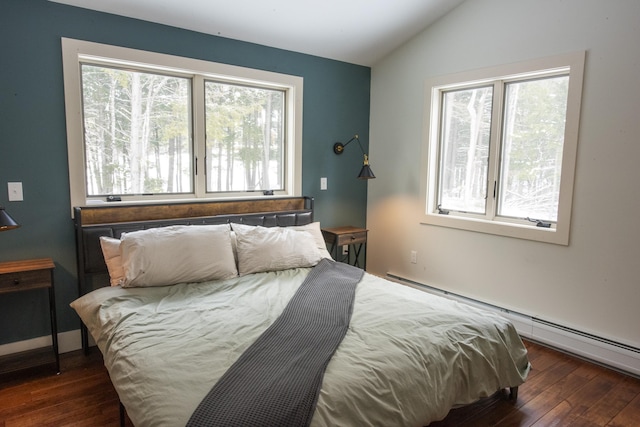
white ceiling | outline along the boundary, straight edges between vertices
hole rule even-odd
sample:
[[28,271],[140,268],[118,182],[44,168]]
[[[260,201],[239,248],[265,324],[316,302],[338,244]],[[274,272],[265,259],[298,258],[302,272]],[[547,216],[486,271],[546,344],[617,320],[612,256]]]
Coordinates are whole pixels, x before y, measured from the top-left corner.
[[370,66],[407,41],[465,0],[202,0],[50,0],[56,2],[144,20],[215,35],[343,61],[363,65]]

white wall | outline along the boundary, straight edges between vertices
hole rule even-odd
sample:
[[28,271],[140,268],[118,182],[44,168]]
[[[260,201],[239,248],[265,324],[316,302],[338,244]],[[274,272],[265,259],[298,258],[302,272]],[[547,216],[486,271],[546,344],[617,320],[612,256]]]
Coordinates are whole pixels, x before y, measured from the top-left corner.
[[[400,49],[374,66],[372,70],[370,157],[377,179],[369,181],[367,223],[370,232],[367,267],[370,272],[383,275],[390,272],[459,294],[508,308],[636,347],[640,346],[640,116],[640,0],[468,0]],[[587,50],[570,241],[568,247],[418,224],[422,208],[419,201],[421,143],[423,126],[424,80],[428,77],[576,51]],[[410,264],[410,250],[418,251],[418,264]]]

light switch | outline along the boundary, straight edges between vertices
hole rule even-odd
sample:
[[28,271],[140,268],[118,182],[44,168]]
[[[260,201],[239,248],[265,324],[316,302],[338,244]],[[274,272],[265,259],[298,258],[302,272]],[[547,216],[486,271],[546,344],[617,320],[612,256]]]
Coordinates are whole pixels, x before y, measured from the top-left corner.
[[323,190],[327,190],[327,178],[325,177],[321,177],[320,182],[320,189]]
[[8,182],[8,200],[11,201],[23,201],[23,193],[22,182]]

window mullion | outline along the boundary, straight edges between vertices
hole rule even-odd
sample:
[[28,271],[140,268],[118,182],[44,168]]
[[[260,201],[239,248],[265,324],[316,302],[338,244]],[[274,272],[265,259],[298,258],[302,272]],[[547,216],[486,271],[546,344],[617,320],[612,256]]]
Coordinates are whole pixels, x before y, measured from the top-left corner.
[[492,220],[496,217],[497,209],[497,195],[500,190],[499,184],[500,145],[502,130],[502,117],[504,94],[502,81],[496,81],[493,85],[493,90],[494,94],[493,99],[491,125],[491,135],[490,140],[487,181],[487,192],[486,215],[487,219]]
[[432,212],[436,212],[440,211],[439,207],[441,202],[442,194],[442,189],[443,161],[443,134],[445,126],[444,125],[445,120],[444,115],[444,91],[438,89],[437,94],[437,103],[434,103],[433,108],[436,113],[431,118],[438,124],[436,128],[437,132],[432,135],[436,138],[437,143],[433,145],[434,150],[432,150],[431,157],[436,160],[433,162],[435,172],[432,177],[434,184],[433,190],[435,195],[435,201],[433,205]]
[[192,96],[192,114],[193,132],[192,137],[193,151],[195,155],[194,164],[194,192],[197,197],[204,197],[206,193],[206,136],[205,113],[205,100],[204,77],[200,75],[194,75],[193,79]]

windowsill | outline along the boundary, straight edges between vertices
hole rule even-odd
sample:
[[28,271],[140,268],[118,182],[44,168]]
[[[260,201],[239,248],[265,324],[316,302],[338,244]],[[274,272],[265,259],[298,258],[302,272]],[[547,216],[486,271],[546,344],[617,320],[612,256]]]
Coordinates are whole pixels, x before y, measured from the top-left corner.
[[275,193],[272,195],[264,195],[262,191],[256,191],[239,194],[219,196],[203,197],[165,198],[161,196],[157,198],[151,198],[144,200],[136,200],[106,201],[105,198],[97,198],[87,199],[84,205],[89,206],[106,205],[113,206],[136,205],[163,204],[195,203],[217,201],[234,201],[252,199],[283,198],[292,197],[297,197],[292,195],[283,193]]
[[568,230],[564,230],[555,228],[547,228],[526,224],[496,220],[492,221],[476,218],[436,214],[426,214],[421,222],[424,225],[431,225],[496,235],[561,245],[568,245]]

